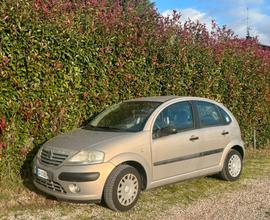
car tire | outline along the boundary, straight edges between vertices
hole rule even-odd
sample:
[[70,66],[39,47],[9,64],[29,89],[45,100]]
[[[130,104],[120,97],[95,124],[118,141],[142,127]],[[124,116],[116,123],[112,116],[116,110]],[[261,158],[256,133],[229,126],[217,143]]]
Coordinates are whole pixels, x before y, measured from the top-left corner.
[[103,198],[106,205],[111,209],[117,211],[127,211],[133,207],[136,203],[139,197],[141,189],[141,177],[138,171],[134,167],[123,164],[125,165],[120,165],[115,168],[109,176],[106,182],[104,189]]
[[243,160],[242,156],[237,150],[231,149],[228,153],[225,159],[224,163],[223,168],[219,175],[223,180],[230,181],[236,181],[240,176],[242,172],[243,164]]

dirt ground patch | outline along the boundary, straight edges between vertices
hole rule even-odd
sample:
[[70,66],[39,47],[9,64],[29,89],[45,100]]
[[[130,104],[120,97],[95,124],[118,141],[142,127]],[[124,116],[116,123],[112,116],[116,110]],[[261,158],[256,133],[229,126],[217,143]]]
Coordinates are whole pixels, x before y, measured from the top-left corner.
[[262,219],[270,219],[270,177],[254,180],[245,180],[239,189],[234,191],[224,193],[217,195],[213,195],[208,198],[202,199],[196,202],[191,204],[186,207],[176,206],[170,209],[163,214],[160,219],[202,219],[212,219],[210,220],[218,219],[216,220],[225,219],[238,219],[236,220],[245,219],[253,220]]

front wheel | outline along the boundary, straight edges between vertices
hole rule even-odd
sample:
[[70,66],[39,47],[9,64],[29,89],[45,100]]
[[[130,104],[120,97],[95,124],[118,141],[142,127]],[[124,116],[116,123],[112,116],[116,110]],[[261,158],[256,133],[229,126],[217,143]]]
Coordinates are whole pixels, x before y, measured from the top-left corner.
[[228,153],[224,162],[223,168],[221,172],[220,173],[220,177],[225,180],[229,181],[233,181],[237,180],[240,176],[242,171],[243,163],[241,154],[237,151],[233,149],[231,149]]
[[120,165],[114,169],[108,178],[105,185],[104,190],[104,200],[107,206],[111,209],[117,211],[126,211],[132,208],[136,203],[138,199],[141,189],[141,179],[140,175],[137,170],[133,167],[128,165]]

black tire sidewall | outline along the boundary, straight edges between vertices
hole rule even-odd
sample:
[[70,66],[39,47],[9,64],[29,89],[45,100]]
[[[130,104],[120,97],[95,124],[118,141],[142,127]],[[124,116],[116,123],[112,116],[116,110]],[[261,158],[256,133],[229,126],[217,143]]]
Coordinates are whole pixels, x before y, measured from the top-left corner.
[[[226,179],[230,181],[236,181],[241,176],[243,165],[243,160],[241,154],[237,151],[233,149],[231,150],[230,150],[226,158],[224,166],[225,166],[224,169],[225,169],[224,172],[225,170]],[[241,169],[239,174],[235,177],[231,176],[231,175],[229,171],[229,161],[233,155],[235,155],[239,156],[239,157],[241,161]]]
[[[136,169],[132,167],[127,167],[120,172],[116,178],[115,183],[114,181],[113,189],[112,193],[113,193],[112,197],[115,208],[120,211],[127,211],[133,207],[136,204],[140,194],[141,186],[141,179],[140,175]],[[120,180],[127,174],[132,174],[136,176],[138,183],[138,192],[135,199],[134,200],[131,204],[127,206],[123,206],[119,201],[117,195],[117,191]]]

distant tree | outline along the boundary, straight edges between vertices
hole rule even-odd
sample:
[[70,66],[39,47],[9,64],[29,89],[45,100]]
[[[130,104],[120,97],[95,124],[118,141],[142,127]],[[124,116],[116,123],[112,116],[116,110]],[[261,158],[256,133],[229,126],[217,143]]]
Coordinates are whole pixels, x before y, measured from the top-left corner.
[[[135,7],[138,11],[139,12],[144,12],[154,7],[154,3],[148,0],[119,0],[119,4],[123,7],[123,9],[127,8],[130,5],[135,6]],[[117,1],[114,0],[107,0],[108,5],[113,4]]]

